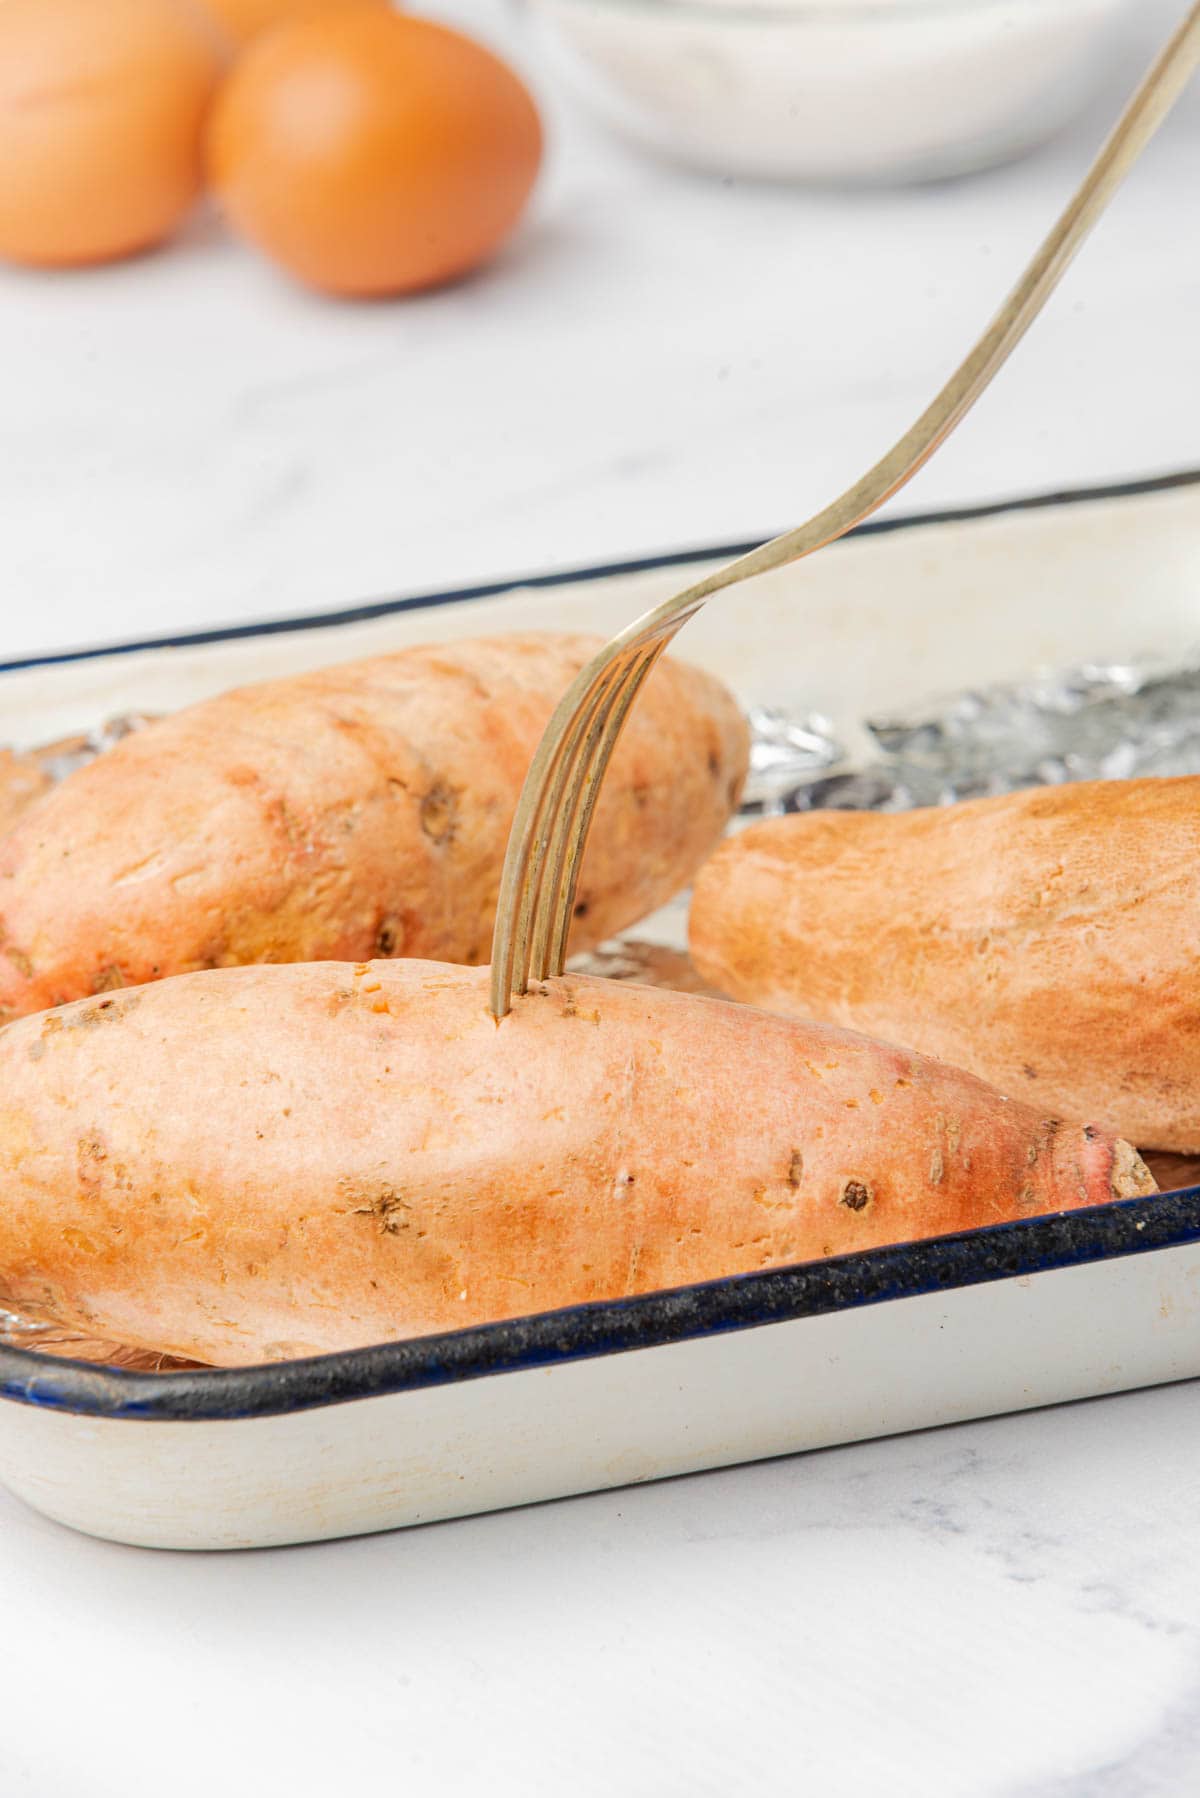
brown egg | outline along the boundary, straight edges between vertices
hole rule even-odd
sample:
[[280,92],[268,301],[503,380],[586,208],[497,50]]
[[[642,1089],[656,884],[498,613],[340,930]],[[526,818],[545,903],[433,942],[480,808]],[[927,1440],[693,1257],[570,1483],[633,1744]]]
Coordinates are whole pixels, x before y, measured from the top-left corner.
[[254,41],[235,67],[214,106],[208,138],[210,178],[235,228],[293,274],[320,289],[349,296],[393,294],[424,288],[459,276],[491,255],[515,225],[532,188],[541,156],[542,133],[534,102],[517,76],[481,44],[435,23],[371,6],[352,6],[283,24]]
[[381,6],[390,4],[390,0],[203,0],[206,9],[234,43],[244,43],[264,29],[287,19],[318,10],[333,10],[349,5],[373,4]]
[[203,117],[221,71],[219,40],[209,20],[187,0],[0,0],[0,256],[22,263],[54,266],[104,261],[140,250],[170,234],[200,190]]

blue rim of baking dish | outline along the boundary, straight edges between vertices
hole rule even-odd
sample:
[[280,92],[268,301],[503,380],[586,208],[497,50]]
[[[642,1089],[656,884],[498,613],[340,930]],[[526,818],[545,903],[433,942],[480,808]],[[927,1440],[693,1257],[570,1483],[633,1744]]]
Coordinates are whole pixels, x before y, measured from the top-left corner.
[[[66,663],[105,659],[147,650],[202,647],[206,645],[362,623],[405,612],[501,596],[518,591],[560,587],[732,558],[760,546],[761,538],[493,582],[413,596],[395,597],[326,611],[48,653],[0,662],[0,674]],[[906,513],[868,521],[842,540],[1031,511],[1149,495],[1200,484],[1199,468],[1117,483],[1062,490],[924,513]]]
[[[289,1413],[642,1349],[1171,1248],[1200,1243],[1200,1185],[1176,1191],[992,1226],[785,1268],[735,1275],[669,1291],[586,1304],[445,1333],[262,1366],[141,1374],[0,1345],[0,1399],[82,1415],[144,1421],[229,1421]],[[720,558],[746,546],[717,547],[413,598],[379,602],[332,612],[0,663],[0,671],[325,627],[528,588],[561,585]],[[1200,483],[1200,469],[1126,483],[873,522],[859,529],[864,534],[1152,493]]]
[[278,1415],[667,1345],[1150,1252],[1200,1243],[1200,1185],[1172,1192],[1003,1224],[789,1267],[739,1275],[635,1297],[586,1304],[452,1332],[248,1368],[142,1373],[51,1358],[32,1350],[0,1347],[0,1398],[86,1416],[158,1422],[229,1421]]

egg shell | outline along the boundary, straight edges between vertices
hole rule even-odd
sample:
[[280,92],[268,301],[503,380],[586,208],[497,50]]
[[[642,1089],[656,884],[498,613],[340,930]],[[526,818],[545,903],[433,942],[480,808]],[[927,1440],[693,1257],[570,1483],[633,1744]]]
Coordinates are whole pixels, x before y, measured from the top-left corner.
[[211,181],[234,228],[299,279],[335,295],[368,296],[410,292],[454,279],[489,258],[513,228],[533,187],[543,148],[537,108],[520,79],[489,50],[455,30],[398,13],[361,5],[322,13],[269,30],[244,53],[222,90],[209,127],[208,160]]
[[121,257],[157,243],[172,231],[192,205],[202,185],[202,135],[205,114],[223,67],[221,41],[211,21],[188,0],[5,0],[0,5],[0,257],[37,266],[85,264]]

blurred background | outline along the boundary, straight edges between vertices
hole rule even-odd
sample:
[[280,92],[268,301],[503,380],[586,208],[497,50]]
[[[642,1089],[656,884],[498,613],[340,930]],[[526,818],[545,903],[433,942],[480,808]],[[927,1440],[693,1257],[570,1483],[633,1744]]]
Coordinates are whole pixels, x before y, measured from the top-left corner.
[[[4,399],[0,419],[0,659],[302,613],[379,598],[766,536],[814,511],[912,420],[982,325],[1077,180],[1116,110],[1184,6],[1181,0],[905,0],[766,6],[659,0],[435,0],[421,10],[496,51],[532,91],[545,128],[545,156],[527,208],[482,266],[450,283],[390,297],[346,298],[318,290],[242,241],[259,229],[246,129],[220,198],[200,197],[166,243],[130,258],[77,269],[0,264]],[[1199,91],[1184,99],[1007,372],[898,506],[921,511],[1178,470],[1200,462]],[[305,150],[337,126],[344,97],[336,85],[304,124]],[[307,222],[308,183],[285,180],[285,210]],[[0,7],[0,139],[4,132],[3,12]]]

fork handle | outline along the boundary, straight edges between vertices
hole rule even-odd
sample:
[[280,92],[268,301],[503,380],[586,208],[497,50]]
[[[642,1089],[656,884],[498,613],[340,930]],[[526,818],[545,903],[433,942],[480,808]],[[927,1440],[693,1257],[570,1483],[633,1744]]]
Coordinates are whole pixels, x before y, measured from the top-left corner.
[[1078,190],[1052,228],[987,329],[916,422],[859,480],[805,523],[777,537],[716,570],[630,628],[628,641],[650,640],[673,617],[688,617],[711,595],[758,574],[792,563],[837,540],[877,511],[919,471],[980,397],[1037,317],[1113,195],[1200,65],[1200,0],[1195,1],[1129,101]]

